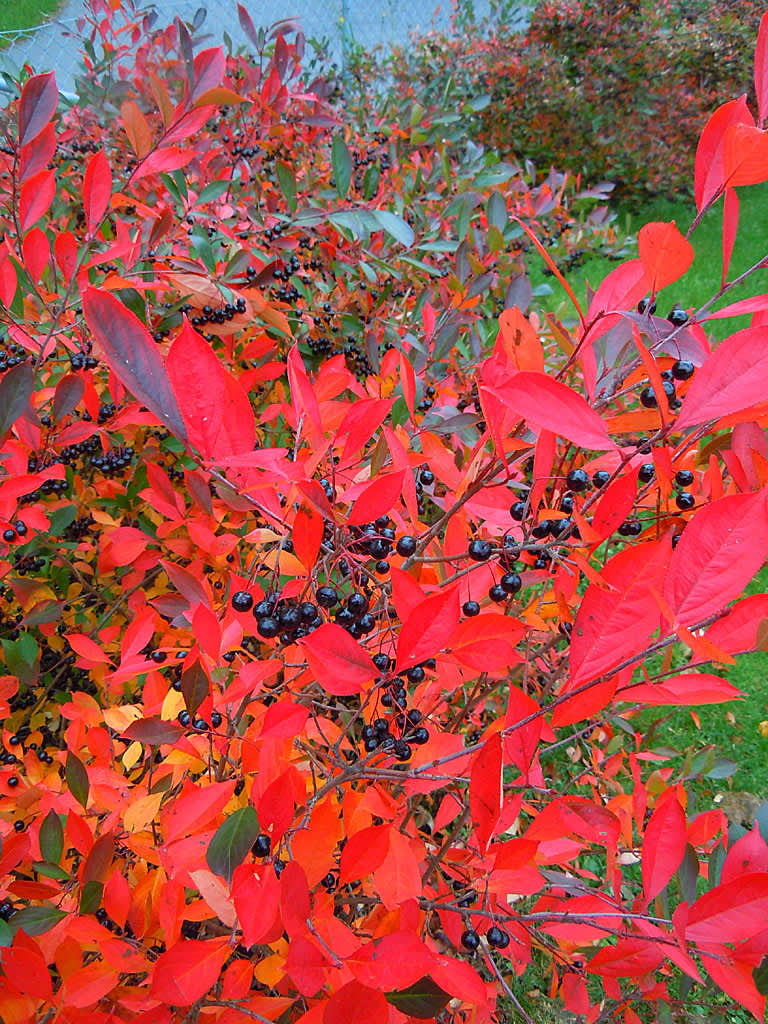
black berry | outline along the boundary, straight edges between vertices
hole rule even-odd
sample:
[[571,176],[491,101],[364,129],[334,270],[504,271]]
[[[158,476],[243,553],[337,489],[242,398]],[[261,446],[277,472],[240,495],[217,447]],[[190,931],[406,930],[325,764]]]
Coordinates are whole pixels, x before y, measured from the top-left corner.
[[493,948],[500,949],[506,948],[510,942],[510,938],[507,932],[494,924],[486,934],[487,941]]
[[527,506],[525,501],[516,501],[511,506],[509,511],[512,519],[519,522],[523,520],[525,516]]
[[645,463],[641,465],[638,474],[639,480],[645,483],[650,482],[655,477],[655,468],[653,462],[649,463]]
[[252,846],[252,851],[255,856],[262,858],[269,856],[271,849],[271,839],[269,835],[262,833],[256,836],[256,839]]
[[234,610],[240,612],[247,612],[253,606],[253,597],[248,591],[239,591],[233,594],[231,602]]
[[592,477],[592,483],[595,488],[599,489],[605,486],[610,479],[611,475],[608,471],[602,470],[597,470]]
[[687,380],[692,377],[695,371],[695,366],[691,361],[685,360],[677,360],[672,367],[672,374],[675,379],[681,381]]
[[409,557],[416,551],[416,541],[414,537],[410,535],[405,535],[398,540],[396,546],[396,550],[398,554],[404,557]]
[[693,483],[694,479],[694,473],[689,470],[679,470],[675,475],[675,483],[681,487],[686,487]]
[[480,614],[480,606],[478,602],[473,600],[469,600],[464,602],[462,610],[463,610],[464,614],[470,617],[476,616]]
[[683,491],[677,494],[675,500],[677,507],[681,510],[689,510],[695,506],[695,498],[693,494],[689,492]]
[[576,492],[584,491],[589,486],[590,480],[588,473],[584,469],[578,468],[569,471],[566,478],[566,483],[569,489]]
[[328,586],[324,586],[318,589],[316,596],[317,603],[322,607],[328,609],[333,607],[339,602],[339,596],[337,592],[334,588]]
[[520,575],[514,572],[510,572],[503,575],[500,581],[500,585],[507,594],[513,594],[518,592],[522,586],[522,581]]
[[671,311],[668,317],[669,322],[676,327],[680,327],[687,323],[689,319],[688,314],[680,306],[675,306]]
[[461,943],[464,948],[471,951],[474,951],[478,949],[480,944],[480,935],[473,929],[466,929],[462,934],[461,939]]
[[506,599],[507,593],[501,584],[493,584],[489,590],[488,595],[491,600],[496,603],[503,603]]
[[281,629],[279,621],[275,618],[271,616],[267,616],[258,620],[257,625],[257,630],[260,635],[265,638],[272,638],[278,635]]
[[483,562],[488,560],[492,552],[492,546],[490,542],[484,539],[476,538],[470,543],[468,551],[470,559],[479,562]]

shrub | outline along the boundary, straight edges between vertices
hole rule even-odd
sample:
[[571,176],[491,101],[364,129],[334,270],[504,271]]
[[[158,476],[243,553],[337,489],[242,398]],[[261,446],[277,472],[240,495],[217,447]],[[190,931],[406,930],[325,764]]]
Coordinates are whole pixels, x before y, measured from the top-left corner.
[[580,173],[590,182],[614,181],[622,197],[637,200],[652,194],[678,194],[690,190],[696,141],[710,111],[718,102],[751,90],[751,48],[760,15],[759,4],[668,3],[652,5],[631,1],[616,5],[598,0],[554,1],[537,4],[526,37],[495,28],[490,35],[428,36],[384,61],[386,76],[394,75],[404,91],[417,86],[436,96],[448,89],[460,98],[487,94],[491,101],[473,118],[473,137],[506,157],[527,158],[542,170],[551,165]]
[[[621,263],[599,287],[575,330],[524,316],[523,241],[540,248],[537,234],[586,231],[613,245],[610,227],[568,214],[569,183],[556,173],[537,185],[460,141],[461,123],[438,111],[354,132],[334,108],[332,83],[300,80],[303,36],[287,24],[265,42],[240,10],[255,56],[195,50],[188,26],[161,28],[98,5],[80,103],[60,112],[53,74],[30,76],[5,114],[0,306],[7,337],[0,363],[2,641],[0,811],[0,1018],[9,1021],[321,1022],[487,1021],[513,1011],[533,975],[586,1020],[678,1006],[704,975],[756,1016],[764,1012],[768,846],[757,826],[734,842],[721,811],[694,809],[689,783],[729,771],[708,752],[681,765],[633,726],[640,707],[724,702],[740,694],[709,668],[764,644],[765,596],[737,600],[768,554],[764,296],[733,308],[654,314],[655,293],[685,272],[694,250],[673,223],[644,226],[637,259]],[[725,193],[726,254],[738,227],[734,188],[768,178],[762,132],[741,101],[719,108],[705,128],[695,167],[700,217]],[[705,320],[748,311],[754,323],[710,352]],[[757,75],[760,124],[768,112],[768,78]],[[758,41],[758,68],[768,64],[768,15]]]

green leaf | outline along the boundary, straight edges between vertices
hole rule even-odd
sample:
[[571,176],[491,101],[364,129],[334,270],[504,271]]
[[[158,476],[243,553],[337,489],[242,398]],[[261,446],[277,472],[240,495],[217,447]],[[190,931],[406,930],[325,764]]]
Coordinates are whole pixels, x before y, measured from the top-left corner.
[[74,521],[77,516],[77,507],[74,505],[66,505],[56,509],[50,514],[50,525],[48,533],[53,536],[59,536]]
[[372,210],[371,213],[381,229],[383,229],[404,246],[408,248],[413,245],[414,239],[414,234],[413,230],[405,220],[393,212],[385,210]]
[[341,135],[337,134],[333,138],[331,155],[332,167],[338,195],[343,199],[348,192],[351,180],[352,162],[348,147]]
[[257,814],[254,808],[249,805],[236,811],[219,827],[210,844],[206,856],[207,863],[212,872],[221,876],[230,882],[235,868],[244,860],[259,833],[259,826]]
[[43,859],[55,865],[59,863],[63,850],[64,837],[62,824],[58,814],[52,808],[41,823],[39,835],[39,845]]
[[62,919],[67,916],[66,912],[62,911],[50,904],[27,907],[14,914],[11,920],[14,930],[22,930],[30,936],[37,936],[46,932],[56,925]]
[[93,879],[85,883],[81,892],[80,905],[79,911],[82,915],[94,913],[101,905],[103,894],[103,883]]
[[402,1012],[418,1019],[429,1019],[434,1017],[443,1010],[450,1000],[450,996],[427,975],[405,989],[393,991],[385,994],[386,1000]]
[[206,185],[199,194],[196,205],[202,205],[213,201],[217,199],[226,192],[230,185],[230,182],[225,180],[217,180]]
[[768,956],[764,956],[759,965],[753,969],[753,979],[758,992],[763,995],[768,995]]
[[363,180],[363,195],[365,200],[370,200],[374,198],[378,192],[380,177],[380,173],[376,165],[371,165],[366,171]]
[[50,863],[46,861],[32,861],[33,870],[44,877],[60,880],[68,880],[70,876],[67,872],[56,864]]
[[283,162],[276,163],[276,170],[278,181],[291,213],[294,213],[297,207],[296,190],[296,181],[294,173],[290,166]]
[[85,766],[75,754],[68,752],[65,767],[65,773],[67,785],[71,793],[84,809],[87,805],[89,790],[89,780]]
[[34,388],[34,373],[30,361],[25,361],[11,368],[4,373],[0,382],[0,439],[4,438],[7,433],[15,422],[24,412],[27,407]]
[[27,685],[34,683],[38,679],[39,669],[39,646],[32,635],[26,632],[21,634],[16,641],[2,640],[6,668],[9,674],[17,676],[20,681]]
[[9,924],[0,918],[0,947],[8,947],[12,945],[13,939],[13,931]]

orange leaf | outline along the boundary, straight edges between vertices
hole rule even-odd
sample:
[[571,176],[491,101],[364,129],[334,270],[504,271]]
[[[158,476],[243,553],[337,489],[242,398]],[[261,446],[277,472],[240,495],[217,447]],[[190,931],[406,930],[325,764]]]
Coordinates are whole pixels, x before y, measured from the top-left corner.
[[181,940],[160,956],[153,966],[151,996],[165,1003],[178,1006],[188,1006],[204,996],[214,985],[229,954],[228,939],[203,940]]
[[652,222],[647,224],[639,231],[638,246],[639,255],[651,292],[655,293],[680,278],[689,268],[693,262],[694,252],[692,245],[684,237],[673,222]]

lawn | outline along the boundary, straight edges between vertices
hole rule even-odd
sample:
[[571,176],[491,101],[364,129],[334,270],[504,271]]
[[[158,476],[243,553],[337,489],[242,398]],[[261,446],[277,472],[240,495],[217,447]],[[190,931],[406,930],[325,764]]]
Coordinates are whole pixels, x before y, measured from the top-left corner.
[[[62,6],[64,0],[14,0],[14,2],[5,2],[0,5],[0,32],[17,32],[36,27],[49,18]],[[4,38],[0,37],[0,46],[7,45],[14,39]]]

